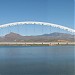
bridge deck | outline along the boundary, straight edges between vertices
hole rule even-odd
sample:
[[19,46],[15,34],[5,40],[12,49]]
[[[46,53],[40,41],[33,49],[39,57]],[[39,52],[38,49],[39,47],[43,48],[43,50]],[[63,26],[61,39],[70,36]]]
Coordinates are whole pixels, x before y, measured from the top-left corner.
[[37,44],[37,45],[41,44],[46,45],[61,45],[59,44],[63,45],[67,45],[65,44],[71,45],[75,45],[75,42],[0,42],[0,45],[32,45]]

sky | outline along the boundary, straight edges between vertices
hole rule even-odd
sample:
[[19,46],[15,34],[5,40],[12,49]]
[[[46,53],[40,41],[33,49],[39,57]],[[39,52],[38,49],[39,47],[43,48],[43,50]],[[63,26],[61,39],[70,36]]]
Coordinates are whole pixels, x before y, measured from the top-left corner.
[[[69,27],[74,29],[74,0],[0,0],[0,25],[3,24],[14,22],[23,21],[40,21],[53,23],[58,24]],[[12,28],[12,31],[18,32],[24,35],[24,34],[27,35],[32,35],[41,34],[42,32],[45,33],[49,33],[49,29],[51,28],[45,27],[44,26],[42,30],[42,27],[38,26],[37,25],[35,29],[34,30],[34,25],[30,26],[29,24],[26,28],[26,26],[21,27],[23,26],[19,26],[19,31],[17,26],[15,29],[15,27],[11,27],[9,30],[9,32]],[[8,32],[8,28],[4,28],[6,29],[1,29],[1,34]],[[56,29],[52,29],[53,31],[55,30],[60,31],[62,30]],[[29,28],[31,29],[28,29]]]

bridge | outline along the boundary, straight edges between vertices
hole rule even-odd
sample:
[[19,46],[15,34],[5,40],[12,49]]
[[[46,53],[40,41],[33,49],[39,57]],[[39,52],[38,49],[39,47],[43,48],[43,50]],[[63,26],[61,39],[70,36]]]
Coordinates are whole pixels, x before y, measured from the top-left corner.
[[75,45],[75,42],[0,42],[0,46],[39,46],[37,45],[42,46],[51,46],[64,45]]
[[0,25],[0,28],[3,28],[11,26],[20,25],[35,24],[38,25],[50,26],[62,29],[70,32],[75,33],[75,30],[68,27],[67,27],[60,25],[51,23],[43,22],[37,22],[31,21],[28,21],[24,22],[17,22],[11,23]]
[[[70,32],[74,34],[75,32],[75,30],[71,28],[63,26],[64,25],[52,24],[54,23],[42,22],[30,21],[27,21],[23,22],[16,22],[5,24],[0,25],[0,29],[2,29],[15,26],[26,25],[36,25],[45,26],[57,28]],[[48,46],[55,45],[75,45],[75,42],[20,42],[14,41],[16,42],[0,42],[0,45],[17,45],[15,44],[20,45],[37,45],[35,44],[40,45],[50,45]]]

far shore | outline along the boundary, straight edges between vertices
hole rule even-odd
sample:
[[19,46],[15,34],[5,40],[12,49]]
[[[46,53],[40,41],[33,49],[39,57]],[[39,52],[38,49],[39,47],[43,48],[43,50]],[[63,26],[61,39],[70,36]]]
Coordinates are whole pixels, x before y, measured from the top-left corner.
[[75,46],[75,42],[0,42],[0,46],[66,46],[69,45],[67,46],[71,45]]

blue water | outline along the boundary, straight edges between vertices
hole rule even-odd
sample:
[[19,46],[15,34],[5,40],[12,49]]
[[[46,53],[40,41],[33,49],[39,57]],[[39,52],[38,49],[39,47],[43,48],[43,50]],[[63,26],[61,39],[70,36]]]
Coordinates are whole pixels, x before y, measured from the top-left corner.
[[44,47],[17,47],[19,46],[13,47],[1,46],[0,49],[0,75],[75,75],[74,70],[74,46],[54,46],[46,47],[48,46]]

